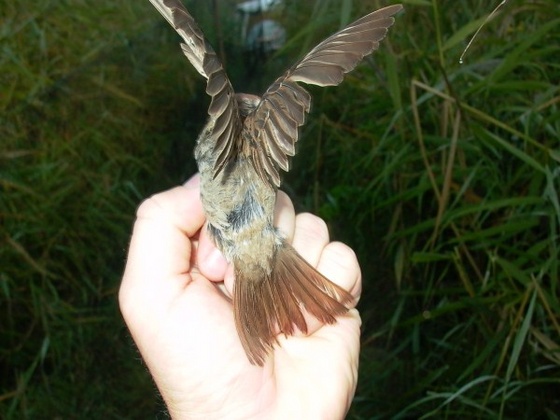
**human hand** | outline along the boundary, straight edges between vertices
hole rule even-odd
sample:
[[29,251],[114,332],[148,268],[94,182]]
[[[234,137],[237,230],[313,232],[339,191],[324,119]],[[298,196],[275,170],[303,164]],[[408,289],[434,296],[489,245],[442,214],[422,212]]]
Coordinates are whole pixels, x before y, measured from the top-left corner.
[[[231,299],[233,284],[233,271],[213,244],[203,227],[205,220],[199,196],[198,176],[194,176],[187,184],[153,196],[142,204],[138,210],[125,271],[119,293],[119,302],[124,319],[174,419],[253,418],[305,418],[330,419],[343,418],[349,407],[356,388],[359,350],[360,316],[354,307],[333,326],[310,322],[308,335],[281,337],[262,367],[250,365],[235,330]],[[279,191],[275,216],[275,224],[303,257],[328,278],[352,293],[357,303],[361,290],[361,274],[355,255],[351,249],[341,243],[330,242],[325,222],[309,213],[296,216],[290,199]]]

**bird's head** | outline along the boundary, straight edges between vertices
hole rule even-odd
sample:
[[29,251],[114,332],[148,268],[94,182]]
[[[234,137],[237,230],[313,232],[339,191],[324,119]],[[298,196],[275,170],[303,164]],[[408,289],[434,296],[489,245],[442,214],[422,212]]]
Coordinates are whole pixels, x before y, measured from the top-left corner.
[[240,115],[243,119],[247,117],[258,105],[261,99],[259,96],[250,94],[240,93],[239,94],[235,94],[235,98],[237,102]]

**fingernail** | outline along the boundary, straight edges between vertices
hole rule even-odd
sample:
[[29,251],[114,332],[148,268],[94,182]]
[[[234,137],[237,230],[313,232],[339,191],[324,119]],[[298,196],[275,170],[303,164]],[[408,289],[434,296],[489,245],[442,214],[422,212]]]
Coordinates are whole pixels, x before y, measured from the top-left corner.
[[206,256],[206,260],[207,264],[212,265],[223,265],[225,261],[226,266],[228,264],[227,263],[224,256],[221,251],[215,248]]
[[183,184],[184,187],[188,189],[195,189],[199,187],[200,180],[200,176],[199,173],[197,173],[194,175]]
[[215,281],[220,281],[224,279],[224,274],[226,271],[228,265],[226,260],[223,255],[218,249],[215,248],[206,255],[199,254],[199,262],[198,260],[199,267],[203,275],[204,275],[209,279]]

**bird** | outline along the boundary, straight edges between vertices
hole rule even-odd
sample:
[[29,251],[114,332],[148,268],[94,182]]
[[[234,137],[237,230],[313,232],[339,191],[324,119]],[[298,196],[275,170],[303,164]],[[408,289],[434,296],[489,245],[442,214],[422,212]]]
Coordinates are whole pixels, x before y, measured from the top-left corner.
[[276,195],[281,183],[281,171],[288,172],[299,136],[299,130],[310,111],[311,95],[302,85],[335,86],[368,55],[377,49],[394,22],[394,17],[403,7],[398,4],[385,7],[364,16],[322,41],[271,84],[262,96],[236,93],[217,55],[197,24],[180,0],[149,0],[182,38],[181,49],[196,71],[207,80],[206,93],[211,97],[206,124],[197,138],[194,153],[200,175],[200,196],[206,218],[206,228],[211,239],[229,263],[233,264],[234,282],[232,297],[234,322],[241,344],[251,365],[263,366],[281,335],[290,336],[299,331],[305,335],[308,331],[306,316],[310,315],[325,324],[335,324],[338,316],[346,314],[353,299],[351,294],[322,275],[299,255],[273,223]]

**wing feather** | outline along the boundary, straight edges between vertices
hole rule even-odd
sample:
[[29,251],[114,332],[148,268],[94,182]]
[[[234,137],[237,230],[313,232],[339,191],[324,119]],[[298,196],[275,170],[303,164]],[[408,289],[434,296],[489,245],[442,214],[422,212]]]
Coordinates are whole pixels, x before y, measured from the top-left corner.
[[241,128],[239,113],[232,86],[219,59],[193,18],[184,7],[180,0],[149,0],[153,5],[171,25],[184,40],[181,47],[184,54],[199,73],[207,79],[206,93],[212,98],[208,111],[210,117],[215,123],[210,137],[216,142],[214,148],[217,157],[214,166],[214,177],[220,172],[228,160],[233,157],[237,150],[235,143]]
[[298,140],[298,129],[305,121],[306,116],[309,112],[311,99],[309,93],[295,82],[301,82],[321,86],[333,86],[341,83],[345,74],[353,70],[360,61],[379,47],[389,28],[394,22],[393,16],[402,9],[402,5],[392,5],[376,11],[361,18],[329,37],[312,49],[309,53],[269,87],[255,111],[247,118],[244,128],[244,139],[252,134],[258,136],[252,143],[251,157],[256,171],[263,180],[276,187],[280,187],[279,167],[286,172],[289,168],[289,156],[295,155],[295,144]]
[[295,124],[289,125],[291,124],[283,119],[285,114],[273,113],[268,116],[272,119],[271,124],[265,124],[276,134],[273,134],[277,144],[287,156],[295,156],[295,146],[293,142],[288,140],[292,138],[297,135],[297,127],[294,129]]

